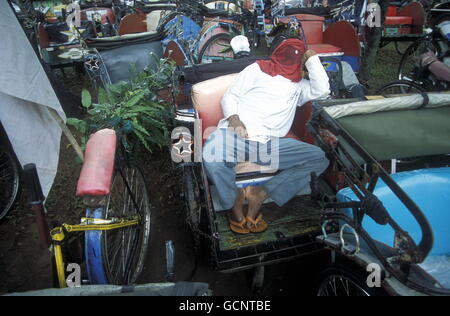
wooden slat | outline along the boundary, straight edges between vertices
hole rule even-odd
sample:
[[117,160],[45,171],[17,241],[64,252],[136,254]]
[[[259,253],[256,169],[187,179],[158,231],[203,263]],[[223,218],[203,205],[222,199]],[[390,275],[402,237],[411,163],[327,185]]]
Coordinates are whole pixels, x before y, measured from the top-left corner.
[[320,207],[314,202],[305,198],[298,198],[281,208],[273,204],[268,204],[263,207],[263,212],[264,218],[269,225],[269,229],[265,233],[257,234],[239,235],[232,232],[229,227],[228,220],[228,214],[224,212],[217,213],[217,221],[221,238],[220,243],[220,250],[223,251],[242,247],[246,247],[279,240],[277,234],[281,233],[288,238],[294,237],[316,232],[320,230]]

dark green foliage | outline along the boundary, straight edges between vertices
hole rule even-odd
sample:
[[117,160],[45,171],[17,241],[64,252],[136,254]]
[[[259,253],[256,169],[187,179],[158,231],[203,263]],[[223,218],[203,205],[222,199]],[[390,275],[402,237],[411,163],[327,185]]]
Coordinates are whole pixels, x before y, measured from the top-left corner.
[[174,96],[177,92],[177,87],[174,78],[175,65],[165,59],[160,59],[156,70],[147,69],[138,73],[133,65],[130,71],[130,78],[128,82],[123,81],[98,90],[97,103],[93,103],[90,93],[84,89],[82,93],[82,104],[87,110],[88,115],[85,120],[70,118],[67,123],[75,127],[82,135],[81,143],[85,147],[89,134],[104,128],[110,128],[116,131],[122,144],[128,149],[136,140],[151,152],[155,149],[159,149],[168,144],[169,132],[173,118],[171,105],[161,98],[160,91],[169,88]]

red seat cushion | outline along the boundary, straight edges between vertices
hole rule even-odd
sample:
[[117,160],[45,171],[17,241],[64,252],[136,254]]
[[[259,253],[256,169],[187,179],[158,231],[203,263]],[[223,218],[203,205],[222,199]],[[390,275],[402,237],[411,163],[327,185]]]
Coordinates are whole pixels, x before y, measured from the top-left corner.
[[87,144],[85,155],[85,159],[77,186],[77,191],[76,195],[80,197],[85,196],[105,196],[109,194],[112,183],[117,142],[116,134],[114,130],[108,129],[103,129],[92,135]]
[[343,50],[339,47],[333,45],[327,44],[311,44],[313,45],[308,45],[308,48],[314,50],[316,53],[321,54],[339,53],[343,53]]
[[412,17],[402,16],[390,16],[386,17],[385,25],[412,25],[413,23],[413,19]]

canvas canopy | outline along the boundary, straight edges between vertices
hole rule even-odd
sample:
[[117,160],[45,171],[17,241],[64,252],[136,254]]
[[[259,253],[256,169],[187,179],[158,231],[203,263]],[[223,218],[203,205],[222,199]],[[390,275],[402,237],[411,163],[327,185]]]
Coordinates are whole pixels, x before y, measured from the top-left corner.
[[450,93],[429,93],[429,104],[423,108],[423,97],[419,95],[404,96],[377,100],[354,102],[326,107],[325,111],[338,122],[341,127],[348,133],[366,150],[378,161],[386,160],[446,154],[450,154]]
[[7,133],[16,154],[21,164],[35,163],[37,167],[39,176],[43,187],[43,193],[47,196],[52,186],[57,170],[59,156],[61,129],[58,124],[52,117],[49,111],[54,110],[65,121],[66,116],[42,66],[7,0],[0,0],[0,37],[2,41],[0,48],[0,104],[0,119]]

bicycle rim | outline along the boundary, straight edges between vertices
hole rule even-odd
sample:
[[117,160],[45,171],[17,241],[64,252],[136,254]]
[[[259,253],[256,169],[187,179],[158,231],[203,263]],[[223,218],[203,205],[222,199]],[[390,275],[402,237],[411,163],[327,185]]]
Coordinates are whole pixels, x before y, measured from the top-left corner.
[[91,211],[92,217],[105,219],[118,218],[129,218],[135,216],[140,216],[140,225],[104,232],[95,231],[86,233],[86,260],[89,276],[92,284],[106,284],[127,285],[135,283],[143,268],[145,261],[149,241],[151,221],[150,219],[151,209],[144,177],[138,168],[129,166],[123,169],[115,175],[110,195],[106,207],[100,211]]
[[343,275],[331,275],[321,283],[318,293],[318,296],[344,297],[349,296],[371,296],[364,288],[349,278]]
[[400,82],[394,82],[383,87],[379,90],[378,90],[376,94],[379,95],[386,97],[394,95],[409,94],[422,94],[426,90],[421,87],[417,85],[412,82],[402,81],[398,81]]
[[413,81],[415,76],[415,70],[420,56],[430,50],[434,51],[438,56],[439,52],[439,49],[433,41],[425,40],[421,40],[414,43],[407,49],[402,58],[399,69],[399,80],[408,80]]
[[2,188],[0,191],[0,220],[5,217],[8,212],[10,211],[16,200],[18,196],[20,184],[20,173],[19,168],[12,155],[10,152],[0,148],[0,187]]
[[210,63],[229,60],[234,60],[234,54],[232,50],[230,45],[231,37],[225,33],[215,35],[208,40],[202,48],[199,56],[198,60],[200,64]]

